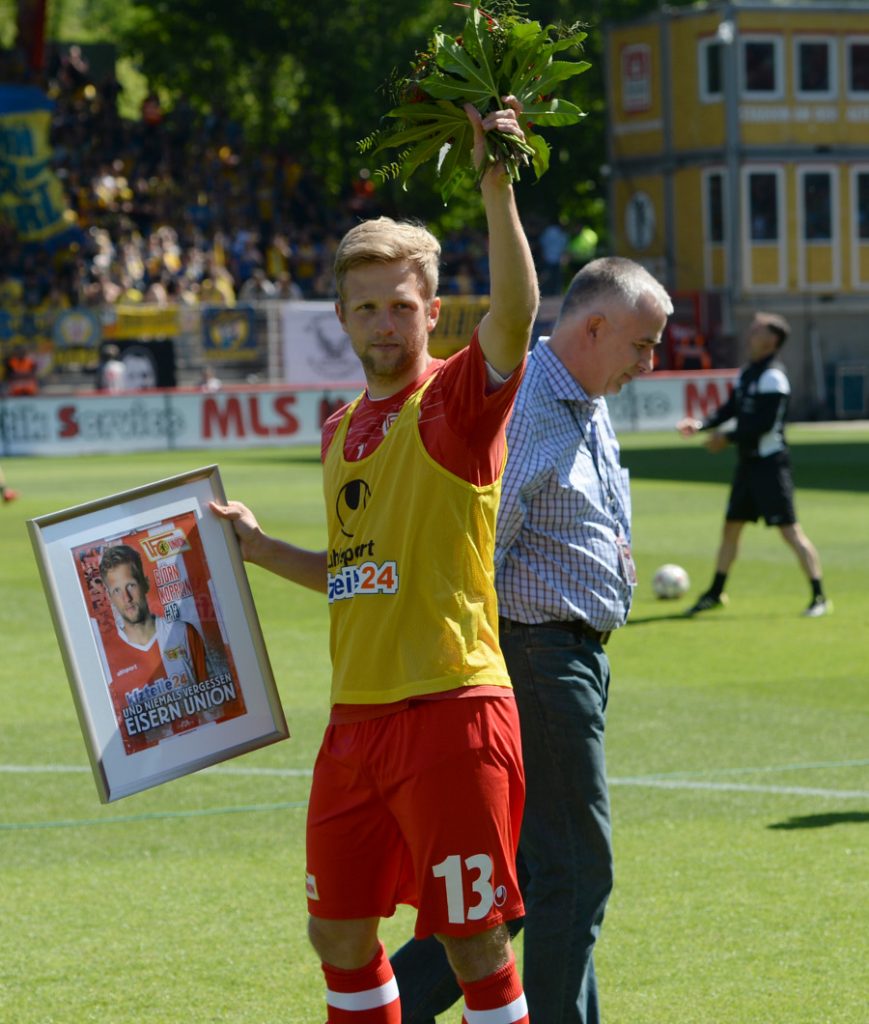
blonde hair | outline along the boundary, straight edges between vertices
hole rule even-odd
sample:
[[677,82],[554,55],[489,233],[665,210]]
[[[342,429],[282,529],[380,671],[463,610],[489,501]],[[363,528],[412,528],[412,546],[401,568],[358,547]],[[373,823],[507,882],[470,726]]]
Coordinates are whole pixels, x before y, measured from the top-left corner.
[[360,223],[346,233],[339,245],[335,254],[334,271],[338,298],[343,298],[344,281],[348,270],[367,263],[388,263],[406,260],[411,263],[417,274],[424,297],[429,301],[435,297],[438,289],[439,263],[441,250],[440,243],[422,224],[409,221],[396,221],[386,216]]

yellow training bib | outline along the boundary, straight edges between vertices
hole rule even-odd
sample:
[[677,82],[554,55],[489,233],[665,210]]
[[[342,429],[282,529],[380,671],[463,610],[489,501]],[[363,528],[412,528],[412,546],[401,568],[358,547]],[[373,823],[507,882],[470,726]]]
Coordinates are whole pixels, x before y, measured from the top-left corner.
[[495,525],[501,481],[482,487],[465,482],[435,462],[425,449],[418,428],[420,403],[431,377],[405,404],[382,442],[371,455],[357,462],[347,462],[342,454],[348,425],[360,398],[350,406],[332,439],[323,467],[329,536],[328,589],[331,619],[332,703],[367,704],[388,703],[463,686],[486,685],[511,686],[497,639],[497,611],[493,564]]

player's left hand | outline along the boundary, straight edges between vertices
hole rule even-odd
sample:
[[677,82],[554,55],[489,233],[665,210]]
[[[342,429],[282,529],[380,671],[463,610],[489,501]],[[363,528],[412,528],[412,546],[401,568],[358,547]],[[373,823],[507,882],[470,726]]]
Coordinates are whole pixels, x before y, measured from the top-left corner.
[[718,431],[711,433],[705,443],[707,450],[714,454],[722,451],[728,446],[728,442],[726,436]]

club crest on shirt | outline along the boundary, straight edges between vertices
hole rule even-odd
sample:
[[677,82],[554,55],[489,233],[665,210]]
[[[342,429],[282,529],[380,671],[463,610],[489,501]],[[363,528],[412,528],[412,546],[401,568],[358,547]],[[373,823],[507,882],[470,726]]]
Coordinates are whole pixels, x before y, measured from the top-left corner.
[[371,496],[371,490],[367,482],[360,478],[356,478],[346,483],[339,492],[336,501],[336,514],[341,526],[341,533],[350,538],[354,537],[354,531],[351,527],[351,522],[355,515],[365,509]]

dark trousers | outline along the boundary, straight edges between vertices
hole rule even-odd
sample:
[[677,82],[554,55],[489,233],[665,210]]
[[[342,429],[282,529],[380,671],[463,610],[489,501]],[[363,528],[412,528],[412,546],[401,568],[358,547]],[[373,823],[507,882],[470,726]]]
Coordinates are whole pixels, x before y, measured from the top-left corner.
[[[513,626],[500,637],[518,703],[526,778],[526,804],[517,863],[526,906],[525,919],[509,923],[512,935],[525,928],[523,980],[531,1020],[545,1024],[599,1024],[600,1014],[592,953],[613,881],[610,807],[605,773],[604,730],[610,672],[607,657],[598,643],[551,626]],[[439,942],[433,938],[422,941],[411,940],[391,957],[401,996],[403,1024],[429,1024],[462,996]]]

